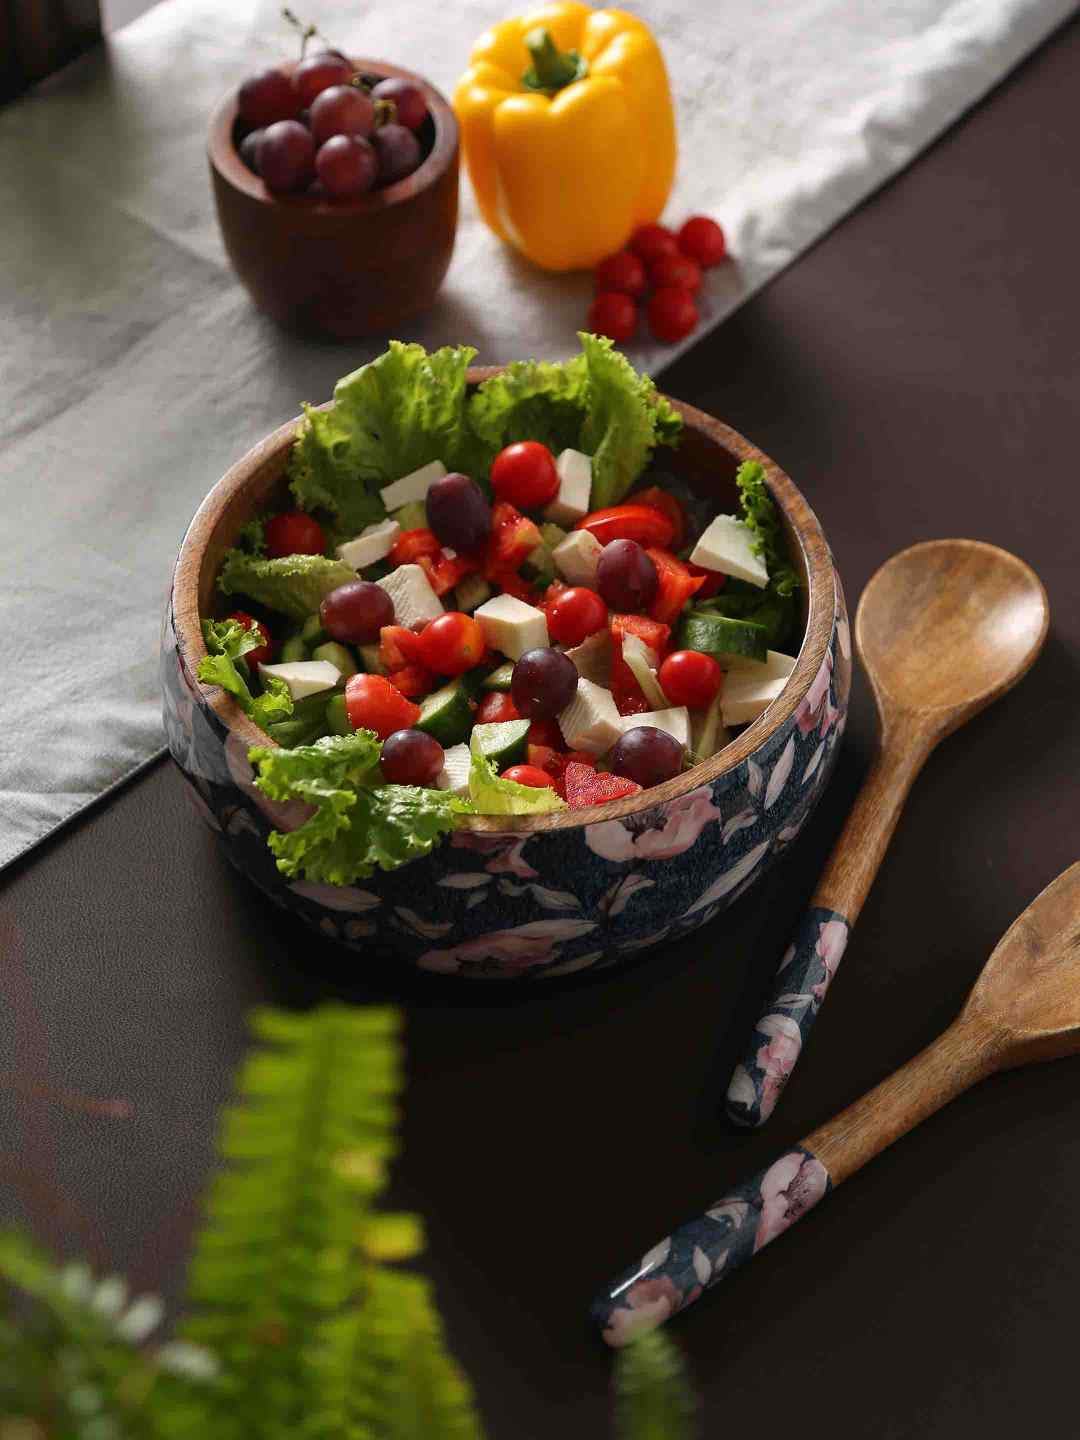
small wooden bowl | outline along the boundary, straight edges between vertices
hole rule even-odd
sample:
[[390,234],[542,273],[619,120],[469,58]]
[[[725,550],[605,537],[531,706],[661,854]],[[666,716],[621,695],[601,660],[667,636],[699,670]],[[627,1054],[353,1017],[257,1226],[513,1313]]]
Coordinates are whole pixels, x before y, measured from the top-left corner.
[[[420,968],[471,976],[557,975],[607,964],[704,924],[743,892],[793,840],[815,806],[833,767],[847,712],[851,675],[851,647],[843,591],[817,518],[785,472],[734,430],[685,404],[673,402],[686,421],[679,446],[659,461],[727,512],[736,508],[735,470],[742,461],[760,461],[779,509],[793,562],[801,577],[802,633],[796,666],[779,698],[718,755],[663,785],[603,806],[536,817],[470,817],[445,845],[399,869],[344,889],[284,879],[265,842],[269,831],[303,824],[303,807],[274,805],[255,788],[248,750],[271,744],[223,690],[198,683],[196,671],[205,654],[199,616],[224,615],[235,604],[214,589],[222,558],[248,520],[268,506],[288,504],[285,468],[297,421],[275,430],[226,473],[199,508],[180,549],[165,619],[161,656],[165,724],[170,750],[190,783],[200,812],[221,831],[231,860],[273,899],[325,935],[355,948],[391,950]],[[472,385],[497,371],[478,367],[468,373]]]
[[208,156],[219,223],[229,258],[256,305],[283,325],[306,332],[343,339],[395,330],[406,320],[430,307],[449,267],[454,245],[458,212],[459,144],[457,120],[447,100],[421,77],[384,61],[360,59],[353,61],[359,73],[406,79],[423,90],[430,114],[432,149],[418,169],[400,182],[348,202],[330,202],[307,196],[274,195],[244,164],[236,148],[237,105],[235,92],[218,107],[209,126]]

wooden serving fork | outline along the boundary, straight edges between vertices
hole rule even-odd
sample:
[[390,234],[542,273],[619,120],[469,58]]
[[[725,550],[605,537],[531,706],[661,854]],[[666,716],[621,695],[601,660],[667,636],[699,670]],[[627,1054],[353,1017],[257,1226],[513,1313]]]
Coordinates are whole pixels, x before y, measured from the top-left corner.
[[713,1204],[651,1249],[598,1298],[591,1312],[607,1343],[618,1346],[668,1319],[771,1241],[889,1145],[979,1081],[998,1071],[1080,1053],[1080,865],[1078,861],[1043,891],[1011,926],[991,955],[958,1018],[935,1042],[855,1103],[810,1134],[763,1171],[729,1189]]

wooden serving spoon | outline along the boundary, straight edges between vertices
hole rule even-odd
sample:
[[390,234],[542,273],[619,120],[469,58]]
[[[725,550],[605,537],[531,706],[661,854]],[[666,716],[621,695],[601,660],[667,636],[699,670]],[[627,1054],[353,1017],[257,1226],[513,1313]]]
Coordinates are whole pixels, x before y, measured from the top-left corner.
[[1050,614],[1045,590],[1035,573],[1017,557],[990,544],[964,539],[924,542],[895,555],[878,570],[865,588],[856,613],[855,644],[872,686],[881,726],[877,754],[792,942],[784,956],[741,1063],[734,1070],[726,1096],[727,1114],[737,1124],[757,1128],[770,1116],[805,1043],[900,816],[912,784],[937,744],[1015,685],[1031,667],[1045,642]]
[[667,1319],[789,1227],[833,1189],[903,1135],[980,1080],[998,1071],[1080,1053],[1080,863],[1075,863],[1034,900],[995,947],[961,1013],[945,1033],[902,1068],[758,1174],[727,1191],[721,1199],[652,1248],[594,1303],[592,1315],[607,1342],[618,1346]]

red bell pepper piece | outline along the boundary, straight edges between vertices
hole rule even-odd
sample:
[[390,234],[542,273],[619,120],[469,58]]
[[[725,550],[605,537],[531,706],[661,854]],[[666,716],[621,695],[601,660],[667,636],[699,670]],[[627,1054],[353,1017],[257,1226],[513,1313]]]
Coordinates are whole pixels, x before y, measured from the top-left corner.
[[431,529],[421,527],[401,532],[388,557],[390,563],[394,565],[416,563],[421,556],[432,556],[439,553],[442,545]]
[[418,635],[413,631],[399,625],[383,626],[380,632],[379,660],[388,672],[393,672],[422,662]]
[[430,671],[418,664],[412,664],[390,672],[388,680],[407,698],[413,700],[431,693],[439,683],[438,678]]
[[575,528],[590,531],[603,546],[617,539],[630,539],[646,546],[671,547],[675,526],[665,513],[651,505],[627,503],[593,512],[580,520]]
[[588,765],[572,762],[566,766],[563,778],[563,787],[568,807],[574,809],[581,809],[640,792],[643,787],[628,779],[608,773],[600,773]]
[[425,572],[436,595],[441,596],[453,588],[467,575],[476,572],[479,568],[478,561],[462,555],[449,556],[441,549],[434,555],[425,554],[417,556],[416,562]]
[[671,630],[669,625],[637,614],[616,614],[611,617],[612,653],[610,690],[620,715],[640,714],[652,709],[633,673],[622,657],[622,639],[625,634],[636,635],[661,659],[670,641]]
[[701,600],[710,598],[725,586],[726,576],[719,572],[708,570],[691,562],[686,562],[687,568],[692,575],[701,577],[703,582],[697,594]]
[[646,552],[652,560],[657,571],[659,583],[656,597],[650,609],[651,617],[668,625],[673,624],[691,596],[701,589],[704,580],[691,574],[686,565],[674,555],[665,550],[657,548],[647,548]]
[[536,589],[527,583],[521,576],[514,572],[505,572],[489,577],[502,591],[515,597],[530,605],[539,606],[540,597]]
[[495,501],[492,511],[492,529],[485,548],[483,567],[485,578],[495,581],[508,572],[516,572],[530,553],[543,542],[538,526],[507,501]]
[[685,508],[674,495],[658,486],[653,486],[633,494],[630,498],[632,503],[650,506],[659,510],[672,522],[673,532],[670,547],[677,551],[682,549],[686,542],[687,532],[687,522]]

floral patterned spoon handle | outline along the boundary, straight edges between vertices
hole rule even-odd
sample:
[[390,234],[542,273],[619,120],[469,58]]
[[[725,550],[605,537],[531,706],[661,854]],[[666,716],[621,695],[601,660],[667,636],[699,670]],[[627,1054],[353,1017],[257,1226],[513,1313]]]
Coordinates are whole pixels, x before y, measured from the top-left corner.
[[1018,682],[1034,662],[1046,637],[1049,607],[1042,584],[1026,564],[998,547],[970,540],[944,540],[919,544],[893,557],[875,573],[861,596],[855,623],[856,647],[873,689],[881,727],[880,749],[812,898],[811,905],[782,960],[743,1057],[733,1072],[725,1100],[728,1116],[741,1126],[758,1127],[769,1118],[801,1053],[896,826],[912,783],[937,744]]
[[594,1303],[591,1316],[607,1342],[617,1347],[667,1320],[785,1231],[832,1190],[896,1140],[981,1079],[999,1070],[1080,1052],[1080,863],[1075,864],[1041,893],[998,943],[958,1019],[942,1036],[894,1074],[750,1179],[732,1187],[696,1218],[682,1224],[621,1275]]

